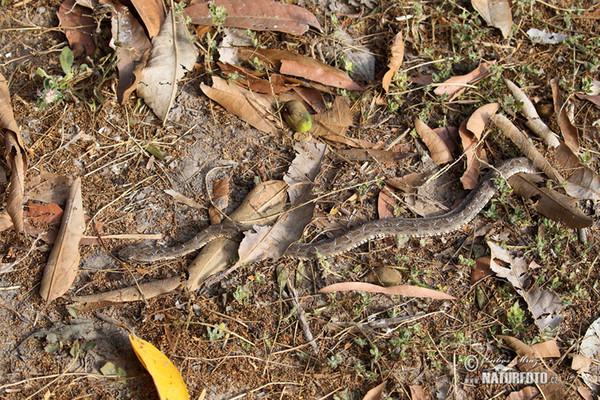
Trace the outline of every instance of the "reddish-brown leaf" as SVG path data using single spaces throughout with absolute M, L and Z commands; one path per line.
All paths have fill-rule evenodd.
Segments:
M 401 30 L 395 37 L 392 45 L 390 50 L 391 54 L 388 64 L 388 70 L 382 79 L 382 86 L 385 91 L 388 92 L 391 82 L 394 76 L 399 69 L 402 63 L 404 55 L 404 44 L 402 32 Z
M 441 95 L 446 94 L 448 97 L 447 101 L 452 101 L 466 89 L 480 80 L 486 77 L 489 73 L 489 69 L 490 65 L 486 62 L 483 62 L 474 70 L 464 75 L 452 77 L 445 81 L 433 91 L 437 95 Z
M 388 381 L 383 381 L 382 383 L 373 388 L 372 388 L 367 392 L 363 398 L 363 400 L 380 400 L 382 399 L 383 391 L 385 390 L 386 382 Z
M 26 217 L 28 217 L 29 222 L 42 223 L 48 223 L 52 224 L 60 222 L 62 217 L 63 211 L 61 207 L 54 203 L 48 204 L 42 204 L 34 203 L 30 201 L 27 206 L 28 210 L 24 213 Z
M 228 14 L 222 26 L 258 30 L 271 30 L 289 33 L 297 35 L 303 34 L 311 25 L 321 31 L 321 27 L 316 17 L 309 11 L 299 6 L 284 4 L 270 0 L 255 0 L 251 1 L 235 0 L 216 0 L 212 1 L 193 4 L 184 10 L 184 17 L 191 17 L 192 23 L 202 25 L 213 25 L 213 17 L 209 11 L 208 4 L 213 3 L 217 6 L 223 6 Z
M 379 218 L 382 219 L 389 218 L 393 218 L 396 205 L 396 200 L 393 194 L 393 190 L 390 186 L 385 185 L 383 189 L 379 193 L 377 206 Z
M 362 88 L 357 84 L 344 72 L 338 69 L 322 64 L 316 60 L 307 57 L 301 60 L 293 60 L 281 59 L 280 73 L 286 74 L 303 78 L 317 82 L 322 84 L 344 89 L 353 90 L 362 90 Z
M 96 47 L 93 37 L 96 26 L 92 10 L 75 4 L 75 0 L 65 0 L 61 5 L 58 11 L 59 26 L 65 28 L 65 34 L 75 57 L 78 57 L 84 54 L 90 56 L 94 54 Z
M 478 282 L 482 279 L 488 276 L 493 275 L 493 272 L 490 267 L 490 257 L 481 257 L 476 260 L 476 266 L 471 271 L 470 280 L 471 286 Z

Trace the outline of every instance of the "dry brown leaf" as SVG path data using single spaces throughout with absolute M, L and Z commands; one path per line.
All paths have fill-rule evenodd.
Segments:
M 557 358 L 561 357 L 561 353 L 556 340 L 547 340 L 549 341 L 541 342 L 537 343 L 530 346 L 533 351 L 534 358 Z
M 184 10 L 184 16 L 191 18 L 192 23 L 202 25 L 213 25 L 213 18 L 207 5 L 211 3 L 225 8 L 227 15 L 222 25 L 226 27 L 233 27 L 256 30 L 271 30 L 289 33 L 297 35 L 303 34 L 311 25 L 321 31 L 321 27 L 316 17 L 309 11 L 299 6 L 284 4 L 270 0 L 241 1 L 237 0 L 215 0 L 213 1 L 193 4 Z
M 286 190 L 288 186 L 284 181 L 266 181 L 254 188 L 246 197 L 238 208 L 228 216 L 233 221 L 245 225 L 255 225 L 259 226 L 272 223 L 279 217 L 285 206 L 287 197 Z M 197 290 L 208 277 L 222 270 L 231 264 L 231 260 L 237 257 L 239 242 L 223 238 L 219 238 L 208 243 L 188 267 L 188 279 L 186 285 L 188 290 Z
M 312 116 L 312 128 L 308 133 L 315 138 L 324 140 L 330 142 L 335 145 L 345 144 L 352 147 L 363 147 L 367 148 L 375 146 L 359 139 L 355 139 L 344 136 L 347 130 L 353 123 L 353 114 L 350 108 L 348 100 L 341 96 L 337 96 L 334 101 L 332 108 L 325 113 Z M 295 136 L 296 140 L 301 140 L 305 139 L 305 134 L 299 134 Z
M 137 18 L 126 5 L 121 4 L 118 0 L 100 0 L 100 3 L 109 6 L 112 14 L 111 19 L 111 29 L 112 35 L 111 46 L 115 48 L 118 60 L 117 65 L 119 73 L 119 81 L 117 89 L 117 99 L 121 105 L 125 101 L 124 92 L 133 85 L 136 79 L 133 72 L 137 63 L 139 63 L 146 51 L 151 47 L 151 43 Z
M 425 123 L 419 119 L 417 117 L 414 122 L 416 131 L 424 142 L 429 150 L 431 157 L 436 164 L 440 165 L 452 161 L 452 155 L 448 146 L 440 136 Z
M 85 230 L 85 222 L 81 191 L 81 181 L 78 177 L 73 183 L 66 203 L 61 226 L 58 233 L 56 241 L 49 256 L 43 275 L 41 283 L 40 292 L 41 297 L 48 303 L 61 296 L 68 291 L 74 280 L 78 271 L 80 257 L 79 248 L 79 243 Z
M 482 137 L 483 132 L 491 116 L 495 114 L 499 107 L 499 103 L 491 103 L 483 106 L 474 111 L 467 121 L 462 123 L 459 129 L 459 133 L 466 159 L 466 168 L 460 180 L 465 189 L 472 189 L 477 185 L 479 177 L 479 170 L 481 165 L 481 161 L 487 161 L 486 153 L 483 147 L 479 145 Z
M 179 192 L 172 189 L 165 189 L 164 192 L 169 195 L 175 200 L 192 208 L 199 209 L 206 209 L 206 207 L 200 204 L 194 200 L 186 196 Z
M 463 91 L 488 75 L 490 66 L 487 62 L 483 62 L 474 70 L 464 75 L 451 77 L 438 86 L 434 91 L 435 94 L 439 96 L 444 94 L 448 96 L 447 102 L 450 102 L 460 95 Z
M 381 400 L 387 381 L 383 381 L 383 382 L 375 387 L 370 389 L 365 395 L 362 400 Z
M 498 111 L 499 107 L 499 103 L 490 103 L 480 107 L 476 110 L 472 114 L 467 121 L 466 128 L 472 133 L 473 133 L 478 140 L 481 139 L 485 127 L 489 121 L 490 117 Z
M 24 213 L 27 218 L 29 223 L 46 223 L 53 224 L 61 222 L 63 211 L 61 207 L 54 203 L 48 204 L 40 204 L 34 203 L 30 201 L 27 206 L 28 210 Z
M 165 12 L 162 1 L 158 0 L 131 0 L 132 3 L 143 22 L 148 32 L 150 38 L 152 38 L 158 34 L 161 26 L 165 19 Z
M 279 131 L 275 123 L 268 119 L 269 114 L 275 112 L 273 105 L 274 99 L 272 96 L 251 92 L 235 85 L 228 84 L 225 80 L 213 75 L 213 86 L 210 87 L 202 83 L 200 86 L 203 92 L 210 98 L 220 104 L 230 112 L 259 130 L 268 133 L 275 133 Z
M 488 24 L 500 29 L 505 39 L 509 36 L 513 23 L 509 0 L 471 0 L 472 5 L 480 14 Z
M 426 183 L 428 179 L 433 175 L 433 171 L 426 171 L 428 172 L 416 173 L 410 173 L 405 175 L 401 177 L 391 178 L 386 180 L 385 183 L 390 186 L 394 188 L 402 191 L 406 193 L 415 193 L 418 187 L 419 187 Z
M 504 81 L 511 92 L 516 101 L 522 104 L 521 110 L 520 111 L 527 119 L 526 125 L 539 137 L 544 140 L 544 143 L 548 146 L 555 148 L 560 144 L 557 136 L 540 118 L 534 105 L 524 92 L 515 84 L 511 81 L 505 78 Z
M 600 198 L 600 176 L 594 171 L 585 165 L 580 160 L 565 143 L 561 142 L 556 151 L 556 159 L 561 168 L 561 171 L 564 175 L 568 183 L 565 187 L 565 191 L 570 195 L 577 198 L 599 200 Z
M 572 123 L 569 118 L 566 111 L 565 106 L 560 94 L 560 90 L 558 84 L 558 78 L 551 79 L 550 84 L 552 91 L 554 107 L 555 113 L 557 117 L 557 121 L 564 139 L 565 144 L 575 153 L 579 153 L 579 137 L 577 129 Z
M 526 198 L 540 198 L 536 205 L 536 210 L 546 217 L 553 220 L 562 222 L 570 228 L 582 228 L 591 226 L 594 220 L 577 207 L 577 201 L 572 198 L 545 187 L 537 187 L 536 182 L 535 175 L 518 174 L 511 177 L 509 180 L 510 185 L 516 193 Z
M 96 24 L 94 19 L 92 10 L 76 4 L 76 0 L 64 0 L 58 11 L 59 27 L 65 28 L 65 34 L 72 50 L 74 56 L 78 57 L 84 54 L 90 56 L 94 54 L 96 48 L 93 36 L 95 32 Z
M 390 49 L 391 56 L 388 63 L 388 70 L 385 74 L 382 79 L 382 86 L 386 93 L 388 92 L 392 80 L 394 76 L 399 69 L 403 61 L 404 55 L 404 44 L 402 32 L 401 30 L 395 37 L 392 45 Z
M 583 100 L 587 100 L 593 103 L 599 107 L 600 107 L 600 95 L 592 95 L 576 93 L 576 96 L 581 99 Z
M 327 107 L 326 107 L 322 92 L 313 88 L 309 88 L 301 86 L 294 86 L 293 90 L 305 101 L 318 113 L 323 113 L 327 111 Z
M 71 299 L 77 303 L 119 303 L 145 300 L 175 291 L 182 285 L 183 276 L 176 276 L 171 278 L 143 283 L 138 286 L 133 286 L 122 289 L 115 290 L 107 292 L 80 296 L 75 296 Z
M 25 186 L 25 196 L 27 199 L 41 202 L 49 204 L 51 203 L 64 204 L 68 195 L 69 189 L 73 182 L 73 180 L 66 176 L 47 172 L 43 172 L 38 175 L 28 180 Z
M 13 224 L 10 215 L 6 212 L 0 212 L 0 232 L 4 231 L 13 227 Z
M 539 390 L 536 388 L 532 386 L 527 386 L 520 390 L 515 392 L 511 392 L 506 399 L 507 400 L 530 400 L 536 398 L 539 394 Z
M 170 12 L 159 33 L 152 41 L 152 47 L 147 64 L 143 70 L 141 79 L 137 87 L 137 92 L 145 101 L 159 118 L 163 121 L 167 120 L 169 111 L 175 96 L 178 82 L 186 72 L 191 71 L 199 53 L 187 32 L 181 15 L 174 15 L 175 24 Z
M 540 363 L 536 361 L 534 351 L 527 345 L 518 339 L 508 336 L 502 335 L 498 335 L 498 337 L 504 340 L 519 356 L 517 365 L 519 369 L 524 372 L 543 372 L 547 373 L 547 383 L 540 383 L 538 386 L 542 392 L 545 399 L 552 400 L 562 400 L 566 398 L 566 390 L 564 384 L 560 381 L 560 377 L 552 371 L 547 369 Z
M 346 72 L 323 63 L 313 58 L 297 54 L 284 50 L 271 49 L 239 48 L 238 55 L 241 60 L 252 60 L 256 57 L 263 64 L 279 69 L 280 73 L 301 77 L 307 79 L 326 85 L 351 90 L 362 90 L 362 88 L 351 79 Z
M 428 398 L 425 393 L 423 387 L 419 385 L 409 385 L 409 389 L 411 394 L 411 400 L 427 400 Z
M 480 281 L 488 276 L 493 275 L 493 272 L 490 267 L 490 257 L 481 257 L 476 260 L 476 266 L 471 271 L 470 280 L 470 284 L 473 285 Z
M 222 211 L 228 206 L 229 202 L 229 179 L 224 178 L 218 180 L 214 182 L 213 187 L 213 193 L 212 202 L 208 209 L 209 217 L 211 224 L 217 224 L 221 222 L 223 218 Z
M 319 172 L 326 148 L 326 144 L 318 143 L 297 142 L 295 146 L 296 155 L 284 178 L 285 182 L 289 185 L 288 193 L 290 199 L 291 209 L 283 214 L 273 226 L 257 228 L 255 233 L 246 233 L 246 236 L 240 244 L 239 253 L 239 260 L 234 267 L 267 258 L 280 258 L 290 245 L 299 240 L 302 236 L 304 228 L 312 219 L 315 205 L 313 201 L 314 197 L 312 190 L 315 178 Z
M 371 293 L 377 293 L 389 295 L 398 295 L 407 297 L 428 298 L 440 300 L 454 300 L 454 297 L 442 292 L 431 289 L 410 285 L 400 285 L 388 287 L 384 287 L 368 283 L 360 282 L 343 282 L 341 283 L 333 284 L 325 287 L 319 290 L 319 293 L 328 293 L 350 291 L 363 291 Z
M 585 386 L 581 385 L 580 384 L 577 388 L 577 391 L 582 398 L 584 400 L 594 400 L 595 397 L 594 396 L 589 388 Z

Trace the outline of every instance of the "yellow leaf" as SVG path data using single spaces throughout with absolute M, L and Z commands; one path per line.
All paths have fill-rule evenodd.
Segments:
M 139 360 L 153 378 L 156 387 L 161 400 L 189 400 L 189 396 L 184 382 L 179 372 L 172 362 L 162 353 L 158 349 L 148 342 L 130 333 L 129 338 L 132 346 Z

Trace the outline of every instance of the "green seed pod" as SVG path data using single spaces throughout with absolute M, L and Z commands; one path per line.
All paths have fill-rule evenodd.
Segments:
M 311 117 L 303 103 L 299 101 L 295 100 L 290 100 L 285 103 L 282 108 L 282 114 L 283 118 L 290 128 L 297 132 L 303 133 L 309 131 L 312 126 L 312 122 Z

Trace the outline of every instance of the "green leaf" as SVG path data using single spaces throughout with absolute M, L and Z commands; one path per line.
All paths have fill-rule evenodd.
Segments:
M 160 148 L 156 147 L 152 145 L 147 145 L 145 149 L 147 152 L 154 156 L 159 160 L 163 160 L 166 155 L 166 154 L 161 151 Z
M 74 57 L 73 53 L 69 47 L 68 46 L 63 48 L 60 55 L 60 63 L 63 70 L 65 74 L 70 74 L 72 71 L 72 67 L 74 59 Z
M 106 362 L 100 369 L 103 375 L 108 376 L 118 376 L 119 378 L 123 378 L 123 379 L 127 377 L 127 374 L 125 370 L 111 362 Z

